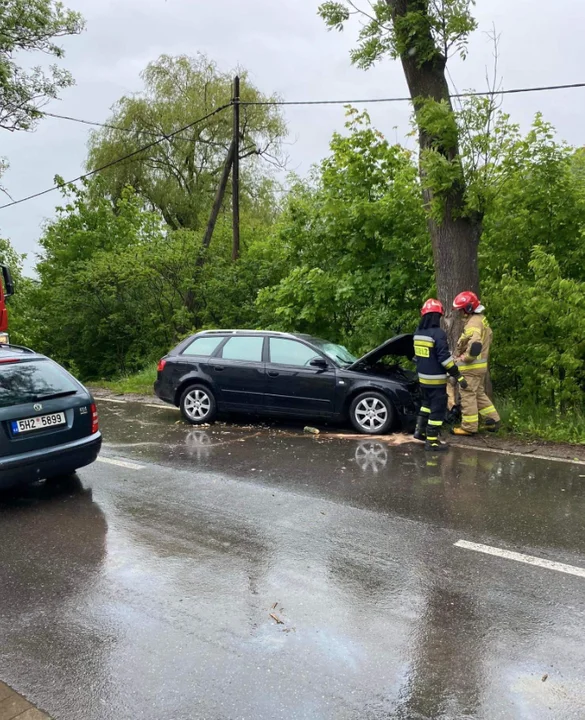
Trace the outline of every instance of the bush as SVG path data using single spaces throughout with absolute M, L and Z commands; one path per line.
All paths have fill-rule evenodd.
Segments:
M 531 403 L 558 412 L 582 407 L 585 397 L 585 282 L 563 278 L 556 258 L 539 248 L 534 248 L 529 266 L 529 274 L 524 276 L 514 273 L 506 274 L 486 291 L 486 298 L 495 332 L 493 359 L 494 384 L 499 392 L 508 395 L 512 394 L 521 401 Z

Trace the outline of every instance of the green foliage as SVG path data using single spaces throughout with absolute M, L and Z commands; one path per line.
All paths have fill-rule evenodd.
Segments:
M 84 378 L 103 378 L 132 373 L 164 354 L 181 338 L 197 329 L 221 326 L 253 326 L 256 320 L 255 298 L 259 287 L 279 279 L 278 271 L 279 255 L 270 251 L 270 238 L 260 219 L 242 216 L 242 260 L 235 264 L 230 261 L 231 225 L 229 217 L 220 219 L 212 248 L 204 254 L 200 234 L 185 230 L 170 230 L 157 215 L 145 209 L 142 200 L 130 189 L 123 190 L 117 203 L 112 205 L 99 189 L 100 180 L 95 180 L 80 189 L 68 188 L 65 192 L 66 203 L 59 209 L 57 219 L 47 225 L 41 241 L 42 255 L 37 267 L 40 283 L 27 299 L 34 311 L 28 330 L 30 341 L 35 347 L 75 370 Z
M 431 99 L 419 98 L 414 101 L 417 108 L 417 121 L 422 131 L 429 136 L 431 149 L 440 150 L 444 153 L 453 152 L 457 150 L 459 138 L 459 130 L 455 116 L 450 105 L 447 101 L 438 102 Z
M 501 192 L 503 181 L 522 163 L 516 150 L 521 137 L 519 125 L 511 123 L 509 115 L 499 110 L 497 97 L 492 96 L 466 98 L 457 113 L 456 118 L 460 133 L 460 158 L 466 194 L 465 200 L 467 213 L 477 213 L 483 218 Z
M 23 52 L 39 52 L 60 59 L 64 56 L 63 48 L 54 41 L 58 38 L 80 33 L 85 25 L 79 13 L 66 9 L 62 3 L 54 0 L 2 0 L 0 7 L 0 128 L 12 130 L 30 130 L 42 115 L 40 108 L 46 101 L 57 97 L 59 91 L 73 84 L 73 78 L 69 72 L 53 64 L 47 73 L 39 66 L 25 71 L 15 60 Z
M 41 284 L 35 289 L 34 303 L 37 309 L 37 320 L 32 331 L 35 346 L 67 365 L 71 364 L 85 377 L 118 373 L 128 367 L 140 367 L 152 344 L 148 322 L 152 307 L 144 307 L 138 289 L 155 296 L 152 264 L 163 254 L 171 279 L 174 269 L 182 263 L 173 256 L 174 247 L 165 248 L 165 232 L 157 217 L 143 210 L 140 200 L 128 190 L 115 207 L 99 197 L 89 200 L 87 188 L 81 190 L 70 189 L 66 191 L 67 204 L 58 210 L 58 218 L 47 226 L 41 240 L 42 254 L 37 269 Z M 175 291 L 174 279 L 164 285 L 165 296 L 159 299 L 161 303 Z M 170 327 L 178 320 L 172 313 L 168 319 Z M 164 327 L 165 339 L 170 340 L 172 331 Z
M 365 70 L 386 56 L 396 58 L 406 54 L 415 56 L 419 65 L 436 61 L 440 53 L 445 60 L 453 52 L 465 59 L 467 52 L 467 39 L 478 25 L 470 12 L 476 0 L 410 0 L 407 12 L 402 16 L 394 14 L 394 0 L 377 0 L 368 3 L 351 0 L 330 1 L 320 4 L 318 12 L 329 28 L 341 31 L 353 15 L 361 16 L 362 24 L 359 34 L 357 48 L 351 51 L 352 62 Z
M 494 379 L 500 392 L 512 391 L 516 397 L 534 402 L 558 411 L 581 405 L 585 397 L 585 281 L 564 278 L 556 258 L 537 246 L 532 252 L 527 274 L 523 275 L 512 270 L 490 284 L 486 296 L 492 319 L 497 331 L 493 357 Z
M 146 202 L 160 213 L 170 228 L 199 230 L 207 223 L 209 212 L 232 137 L 232 112 L 226 110 L 193 127 L 102 173 L 104 180 L 103 191 L 116 202 L 125 187 L 131 186 Z M 94 132 L 91 137 L 88 169 L 94 169 L 133 152 L 152 141 L 169 134 L 220 107 L 230 103 L 233 94 L 232 77 L 219 71 L 216 65 L 203 55 L 172 57 L 164 55 L 148 66 L 142 74 L 145 90 L 141 93 L 121 98 L 115 106 L 110 124 L 126 131 L 108 128 Z M 266 165 L 260 166 L 261 157 L 278 161 L 285 126 L 278 109 L 269 105 L 251 105 L 241 107 L 241 156 L 247 160 L 242 165 L 242 202 L 244 210 L 256 207 L 267 181 Z M 241 72 L 241 100 L 248 102 L 261 102 L 270 99 L 255 89 L 246 72 Z
M 537 245 L 555 256 L 564 275 L 571 278 L 584 279 L 585 247 L 583 240 L 585 228 L 585 186 L 575 170 L 576 157 L 571 149 L 556 141 L 553 128 L 538 115 L 530 132 L 523 138 L 515 131 L 490 179 L 491 187 L 491 210 L 486 216 L 484 224 L 484 238 L 480 250 L 482 264 L 489 274 L 499 275 L 503 270 L 513 270 L 523 273 L 527 272 L 533 248 Z
M 331 154 L 315 172 L 312 186 L 297 183 L 291 192 L 287 206 L 278 227 L 278 236 L 286 254 L 286 262 L 291 269 L 280 283 L 260 291 L 258 302 L 262 324 L 309 332 L 346 343 L 357 352 L 370 349 L 395 333 L 412 328 L 422 299 L 432 286 L 431 256 L 416 170 L 412 157 L 402 148 L 390 145 L 383 136 L 371 127 L 368 116 L 349 109 L 348 135 L 335 134 L 331 144 Z

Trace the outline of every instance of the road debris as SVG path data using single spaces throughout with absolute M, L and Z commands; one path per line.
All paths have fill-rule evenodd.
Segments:
M 546 682 L 546 681 L 548 678 L 548 674 L 544 674 L 542 678 L 542 682 Z
M 284 623 L 285 622 L 278 617 L 278 616 L 273 613 L 270 613 L 269 616 L 279 625 L 283 625 Z
M 315 435 L 319 435 L 321 431 L 316 428 L 310 426 L 306 426 L 304 429 L 304 432 L 307 433 Z

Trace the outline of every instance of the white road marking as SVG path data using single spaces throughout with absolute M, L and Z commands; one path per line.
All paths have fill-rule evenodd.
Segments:
M 175 410 L 179 409 L 172 405 L 163 404 L 145 403 L 140 401 L 136 401 L 146 407 L 157 409 L 159 410 L 163 409 L 167 410 L 170 409 Z M 98 403 L 103 402 L 107 402 L 119 404 L 128 404 L 129 401 L 125 400 L 98 397 L 96 400 Z
M 531 458 L 553 462 L 561 462 L 576 465 L 585 466 L 585 461 L 576 459 L 553 457 L 548 455 L 518 452 L 499 449 L 488 446 L 480 446 L 464 444 L 463 443 L 451 442 L 449 446 L 467 450 L 477 450 L 509 456 L 525 458 Z
M 515 552 L 504 550 L 496 547 L 460 540 L 454 544 L 454 546 L 486 554 L 545 568 L 585 578 L 585 568 L 582 568 L 537 557 Z
M 119 466 L 128 469 L 136 470 L 140 470 L 144 468 L 144 466 L 132 462 L 115 459 L 107 457 L 99 457 L 98 462 Z

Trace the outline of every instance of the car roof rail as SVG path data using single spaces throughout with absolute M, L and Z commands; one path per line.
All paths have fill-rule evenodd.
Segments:
M 293 333 L 271 330 L 238 329 L 217 329 L 215 330 L 203 330 L 196 334 L 199 335 L 214 335 L 218 334 L 225 335 L 231 334 L 234 335 L 239 333 L 255 335 L 255 334 L 270 335 L 286 337 L 296 337 Z
M 16 350 L 20 352 L 32 354 L 36 354 L 36 352 L 28 347 L 17 345 L 10 344 L 0 343 L 0 349 Z

